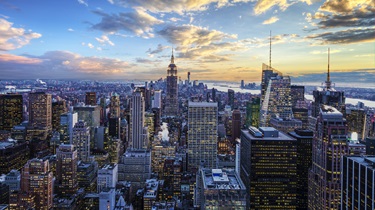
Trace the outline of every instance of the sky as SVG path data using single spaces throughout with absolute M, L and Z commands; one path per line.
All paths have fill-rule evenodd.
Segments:
M 333 81 L 341 82 L 373 83 L 375 79 L 375 1 L 370 0 L 207 0 L 18 0 L 0 0 L 0 79 L 81 79 L 104 80 L 154 80 L 165 77 L 173 48 L 178 74 L 184 81 L 187 77 L 187 72 L 191 72 L 191 80 L 211 80 L 260 82 L 262 63 L 269 64 L 270 52 L 270 32 L 272 41 L 271 66 L 276 69 L 301 81 L 312 81 L 327 71 L 327 49 L 330 48 L 330 69 L 334 74 Z

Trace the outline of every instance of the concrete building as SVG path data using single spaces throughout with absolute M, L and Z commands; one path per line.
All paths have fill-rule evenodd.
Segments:
M 145 130 L 145 105 L 144 98 L 142 92 L 138 91 L 137 91 L 132 94 L 130 104 L 130 112 L 129 133 L 129 148 L 136 149 L 147 149 L 148 145 L 147 130 Z
M 90 156 L 90 129 L 84 121 L 79 121 L 74 125 L 72 139 L 72 143 L 77 151 L 79 161 L 88 161 Z
M 302 127 L 302 121 L 297 119 L 292 118 L 290 119 L 284 119 L 277 117 L 273 118 L 271 118 L 270 122 L 270 126 L 275 128 L 276 129 L 285 133 L 292 132 L 296 129 L 301 129 Z
M 118 165 L 116 164 L 109 164 L 102 167 L 102 168 L 98 170 L 97 187 L 97 192 L 100 193 L 103 189 L 108 188 L 115 189 L 118 179 Z

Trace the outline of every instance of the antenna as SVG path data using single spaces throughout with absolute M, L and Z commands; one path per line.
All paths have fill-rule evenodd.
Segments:
M 173 47 L 172 45 L 172 50 L 171 63 L 174 64 L 174 53 L 173 55 L 174 51 L 173 52 Z
M 328 48 L 328 62 L 327 77 L 326 84 L 326 88 L 329 89 L 331 88 L 330 73 L 330 48 Z
M 272 50 L 271 52 L 272 48 L 271 50 L 272 42 L 271 29 L 270 31 L 270 36 L 269 41 L 270 45 L 269 54 L 269 67 L 271 67 L 271 54 Z

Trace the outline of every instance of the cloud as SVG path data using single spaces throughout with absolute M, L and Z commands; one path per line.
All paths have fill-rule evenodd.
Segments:
M 317 40 L 319 45 L 334 44 L 348 44 L 364 42 L 370 42 L 375 40 L 375 28 L 366 28 L 362 29 L 360 28 L 358 29 L 351 29 L 334 32 L 325 32 L 323 33 L 310 35 L 305 38 L 310 39 L 312 39 Z
M 116 45 L 111 41 L 110 40 L 108 37 L 109 36 L 103 35 L 99 38 L 95 37 L 97 38 L 95 38 L 99 43 L 103 45 L 108 44 L 112 46 Z
M 157 48 L 153 50 L 150 48 L 145 52 L 148 53 L 149 56 L 152 57 L 155 55 L 153 54 L 158 54 L 162 52 L 164 49 L 168 48 L 168 46 L 163 46 L 162 44 L 158 44 Z
M 323 50 L 313 50 L 315 51 L 311 51 L 310 54 L 318 55 L 321 54 L 327 55 L 328 52 Z M 338 49 L 334 50 L 330 50 L 330 54 L 333 54 L 341 52 L 341 50 L 336 50 Z
M 287 8 L 288 8 L 290 4 L 289 4 L 287 0 L 258 0 L 254 8 L 254 11 L 255 15 L 259 15 L 267 11 L 272 8 L 272 7 L 277 6 L 283 11 Z
M 154 36 L 152 32 L 153 32 L 153 26 L 163 23 L 163 21 L 156 18 L 152 16 L 143 10 L 138 8 L 133 12 L 114 14 L 108 14 L 101 11 L 94 11 L 94 13 L 102 17 L 101 21 L 98 23 L 93 25 L 92 28 L 98 30 L 102 31 L 106 33 L 114 33 L 122 30 L 136 34 L 137 36 L 141 36 L 146 38 Z
M 94 45 L 90 43 L 87 44 L 87 45 L 90 49 L 94 48 Z
M 88 6 L 88 3 L 84 0 L 78 0 L 78 3 L 83 5 Z
M 155 63 L 156 62 L 160 62 L 160 60 L 153 60 L 142 58 L 136 58 L 136 63 L 151 64 Z
M 181 19 L 179 18 L 173 17 L 169 19 L 170 21 L 174 22 L 181 21 Z
M 32 39 L 36 39 L 41 37 L 42 35 L 38 33 L 33 32 L 30 30 L 27 31 L 23 28 L 18 28 L 12 27 L 13 23 L 7 21 L 7 20 L 0 18 L 0 51 L 7 51 L 12 50 L 23 47 L 25 45 L 29 44 Z
M 372 0 L 331 0 L 324 2 L 319 9 L 319 10 L 337 14 L 338 13 L 348 13 L 354 10 L 359 9 L 363 9 L 367 7 L 375 7 L 375 2 Z
M 272 24 L 278 21 L 280 19 L 275 16 L 272 17 L 264 21 L 262 24 Z
M 20 79 L 33 78 L 38 78 L 42 76 L 44 78 L 65 78 L 69 79 L 86 78 L 96 78 L 100 79 L 107 78 L 118 78 L 118 75 L 125 75 L 134 65 L 118 59 L 105 58 L 92 56 L 81 56 L 81 55 L 66 51 L 50 51 L 40 56 L 24 55 L 23 56 L 4 54 L 0 54 L 0 61 L 2 68 L 0 75 L 1 78 L 14 78 L 14 75 L 20 75 Z
M 70 31 L 68 32 L 73 32 L 75 30 L 71 28 L 70 28 L 66 30 Z

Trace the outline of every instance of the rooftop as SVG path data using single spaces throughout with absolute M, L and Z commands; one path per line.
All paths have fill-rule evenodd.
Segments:
M 201 169 L 202 177 L 204 185 L 204 189 L 208 189 L 229 190 L 246 190 L 245 186 L 241 180 L 238 175 L 234 170 L 216 169 Z
M 242 129 L 242 133 L 247 139 L 252 140 L 272 140 L 287 141 L 291 141 L 295 140 L 295 139 L 289 136 L 284 133 L 279 131 L 276 129 L 272 127 L 261 127 L 258 129 L 257 129 L 254 127 L 249 127 L 249 129 Z M 264 134 L 269 133 L 269 132 L 274 133 L 278 132 L 277 133 L 277 135 L 269 136 Z M 263 134 L 262 136 L 259 134 Z
M 213 102 L 209 103 L 211 102 L 195 102 L 189 101 L 188 106 L 191 107 L 217 107 L 217 103 L 216 102 L 212 103 Z

